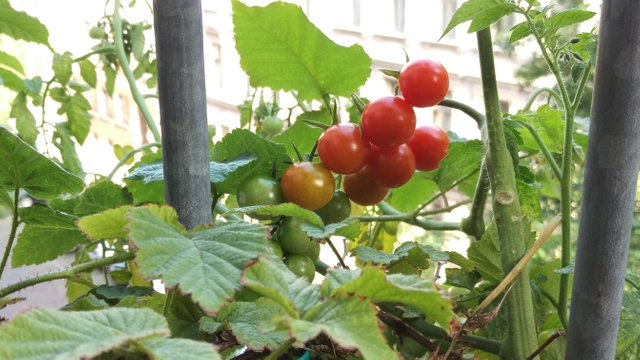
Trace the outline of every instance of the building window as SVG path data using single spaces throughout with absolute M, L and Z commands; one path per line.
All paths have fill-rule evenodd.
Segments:
M 212 76 L 214 86 L 221 88 L 223 85 L 222 69 L 221 56 L 221 47 L 219 43 L 215 42 L 212 45 L 213 68 L 211 76 Z
M 394 0 L 394 29 L 398 32 L 404 32 L 405 26 L 405 0 Z
M 442 0 L 442 31 L 444 32 L 447 26 L 452 18 L 454 14 L 457 9 L 457 0 Z M 455 39 L 455 29 L 453 29 L 443 38 L 450 39 Z

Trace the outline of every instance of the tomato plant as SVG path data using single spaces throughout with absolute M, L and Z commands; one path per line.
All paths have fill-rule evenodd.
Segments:
M 392 147 L 400 145 L 404 143 L 410 138 L 414 131 L 416 126 L 416 115 L 411 105 L 401 98 L 397 97 L 383 97 L 373 101 L 367 105 L 362 114 L 361 126 L 362 130 L 362 137 L 368 141 L 380 147 Z
M 354 174 L 348 175 L 344 177 L 343 184 L 345 193 L 350 200 L 362 206 L 374 205 L 383 200 L 389 192 L 389 189 L 380 185 L 372 180 L 369 176 L 366 168 Z
M 294 164 L 289 167 L 284 174 L 281 180 L 281 188 L 285 199 L 309 210 L 316 210 L 327 204 L 332 198 L 335 187 L 335 183 L 332 173 L 321 164 L 306 161 Z
M 283 130 L 284 124 L 281 119 L 274 115 L 270 115 L 261 120 L 261 130 L 267 135 L 274 135 L 279 133 Z
M 368 158 L 370 147 L 369 142 L 363 139 L 360 128 L 354 124 L 339 124 L 331 127 L 324 132 L 318 141 L 318 155 L 325 167 L 335 173 L 344 175 L 356 172 L 364 166 Z
M 323 207 L 315 211 L 321 218 L 325 224 L 329 224 L 341 222 L 347 218 L 351 215 L 351 204 L 349 199 L 346 194 L 342 191 L 337 190 L 333 195 L 329 203 Z
M 416 164 L 415 156 L 409 146 L 403 144 L 399 146 L 382 148 L 382 147 L 373 146 L 369 160 L 366 167 L 367 174 L 373 181 L 386 188 L 394 188 L 399 187 L 409 181 L 415 172 Z
M 449 87 L 449 79 L 448 74 L 443 65 L 435 61 L 426 59 L 422 59 L 413 61 L 405 65 L 400 72 L 398 79 L 398 85 L 404 99 L 410 104 L 415 107 L 426 107 L 433 106 L 441 102 L 447 94 Z
M 408 140 L 406 144 L 412 151 L 415 157 L 417 170 L 425 171 L 429 171 L 437 169 L 440 161 L 446 157 L 449 143 L 449 139 L 446 133 L 438 127 L 434 126 L 423 126 L 417 128 L 412 137 Z

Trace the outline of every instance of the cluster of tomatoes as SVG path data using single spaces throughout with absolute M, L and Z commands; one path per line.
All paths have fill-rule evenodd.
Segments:
M 445 132 L 434 126 L 425 126 L 416 128 L 416 114 L 412 108 L 434 106 L 444 99 L 448 90 L 448 75 L 442 64 L 429 60 L 417 60 L 406 65 L 399 74 L 398 85 L 403 97 L 383 97 L 371 102 L 363 111 L 360 126 L 353 124 L 337 124 L 326 130 L 318 141 L 318 155 L 326 168 L 337 174 L 344 175 L 344 190 L 351 200 L 361 205 L 373 205 L 384 199 L 391 188 L 397 188 L 408 182 L 416 170 L 429 171 L 436 169 L 439 163 L 447 154 L 449 140 Z
M 337 223 L 349 217 L 351 212 L 351 201 L 361 205 L 372 205 L 384 200 L 390 189 L 401 186 L 410 180 L 416 170 L 428 171 L 436 169 L 440 161 L 446 156 L 449 139 L 440 128 L 432 126 L 416 127 L 416 117 L 413 107 L 433 106 L 443 100 L 448 90 L 448 76 L 446 70 L 438 63 L 428 60 L 419 60 L 407 64 L 399 74 L 398 83 L 403 97 L 384 97 L 369 103 L 362 113 L 361 125 L 351 124 L 336 124 L 326 130 L 319 139 L 317 149 L 321 163 L 301 161 L 291 165 L 279 181 L 268 176 L 257 175 L 246 178 L 238 188 L 237 199 L 239 206 L 274 205 L 287 201 L 316 212 L 326 224 Z M 302 228 L 304 221 L 294 217 L 279 218 L 270 243 L 271 248 L 276 255 L 282 258 L 291 271 L 312 281 L 315 274 L 315 261 L 319 258 L 320 244 L 310 238 Z M 333 173 L 343 175 L 344 192 L 336 189 Z M 260 219 L 265 217 L 253 216 Z

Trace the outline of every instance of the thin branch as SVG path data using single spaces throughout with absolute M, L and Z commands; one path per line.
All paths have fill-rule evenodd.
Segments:
M 545 158 L 550 165 L 554 174 L 559 181 L 562 181 L 562 173 L 560 168 L 546 145 L 540 136 L 530 123 L 523 121 L 518 121 L 518 123 L 526 128 L 531 134 L 538 146 L 542 152 Z
M 124 262 L 135 258 L 135 253 L 125 253 L 123 254 L 117 255 L 88 262 L 72 267 L 66 270 L 46 274 L 30 278 L 25 280 L 8 286 L 0 290 L 0 298 L 2 298 L 26 288 L 45 282 L 59 279 L 63 279 L 72 277 L 79 273 L 91 271 L 108 265 Z
M 557 331 L 552 335 L 537 349 L 530 355 L 528 356 L 526 360 L 533 360 L 540 354 L 554 341 L 558 338 L 565 335 L 565 333 L 561 331 Z
M 114 5 L 113 24 L 115 32 L 114 37 L 116 54 L 123 72 L 129 84 L 132 95 L 142 114 L 145 122 L 153 135 L 156 142 L 160 141 L 161 137 L 160 133 L 152 116 L 148 108 L 144 98 L 137 86 L 135 77 L 130 67 L 125 51 L 122 33 L 122 19 L 120 15 L 120 0 L 114 0 Z
M 145 144 L 124 154 L 123 156 L 112 170 L 107 176 L 107 180 L 111 180 L 120 167 L 126 164 L 129 159 L 137 153 L 143 151 L 152 147 L 161 147 L 160 143 L 155 142 L 153 143 Z
M 341 266 L 345 269 L 349 269 L 349 268 L 345 263 L 342 257 L 337 249 L 331 241 L 331 240 L 327 238 L 326 241 L 329 245 L 331 249 L 337 258 Z
M 437 105 L 447 107 L 459 110 L 463 112 L 475 120 L 479 129 L 483 128 L 486 122 L 486 118 L 485 115 L 471 107 L 466 104 L 456 101 L 452 99 L 444 99 Z
M 410 338 L 423 346 L 432 352 L 437 351 L 437 347 L 435 344 L 422 334 L 404 323 L 403 321 L 399 319 L 394 316 L 383 311 L 379 311 L 377 315 L 380 320 L 388 326 L 392 328 L 397 334 L 404 335 Z
M 10 232 L 3 256 L 2 261 L 0 264 L 0 280 L 5 268 L 14 242 L 16 237 L 17 230 L 19 223 L 19 216 L 18 212 L 19 208 L 19 186 L 16 184 L 14 192 L 14 199 L 13 210 L 12 223 Z
M 292 346 L 295 341 L 295 338 L 290 338 L 277 349 L 270 354 L 264 359 L 267 360 L 276 360 L 283 354 Z
M 552 97 L 559 106 L 564 107 L 564 105 L 560 96 L 560 95 L 550 88 L 541 88 L 536 90 L 529 98 L 527 103 L 526 104 L 523 109 L 525 111 L 529 111 L 530 109 L 537 97 L 544 93 L 546 93 Z

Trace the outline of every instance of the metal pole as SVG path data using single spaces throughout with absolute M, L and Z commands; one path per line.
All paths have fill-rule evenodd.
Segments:
M 211 222 L 211 197 L 208 150 L 205 83 L 204 74 L 202 10 L 200 0 L 154 0 L 154 10 L 159 96 L 162 136 L 165 189 L 166 202 L 175 208 L 182 223 L 188 230 Z
M 640 156 L 640 50 L 640 3 L 636 0 L 604 0 L 602 7 L 600 35 L 585 177 L 573 291 L 572 297 L 566 360 L 614 359 L 628 253 Z

